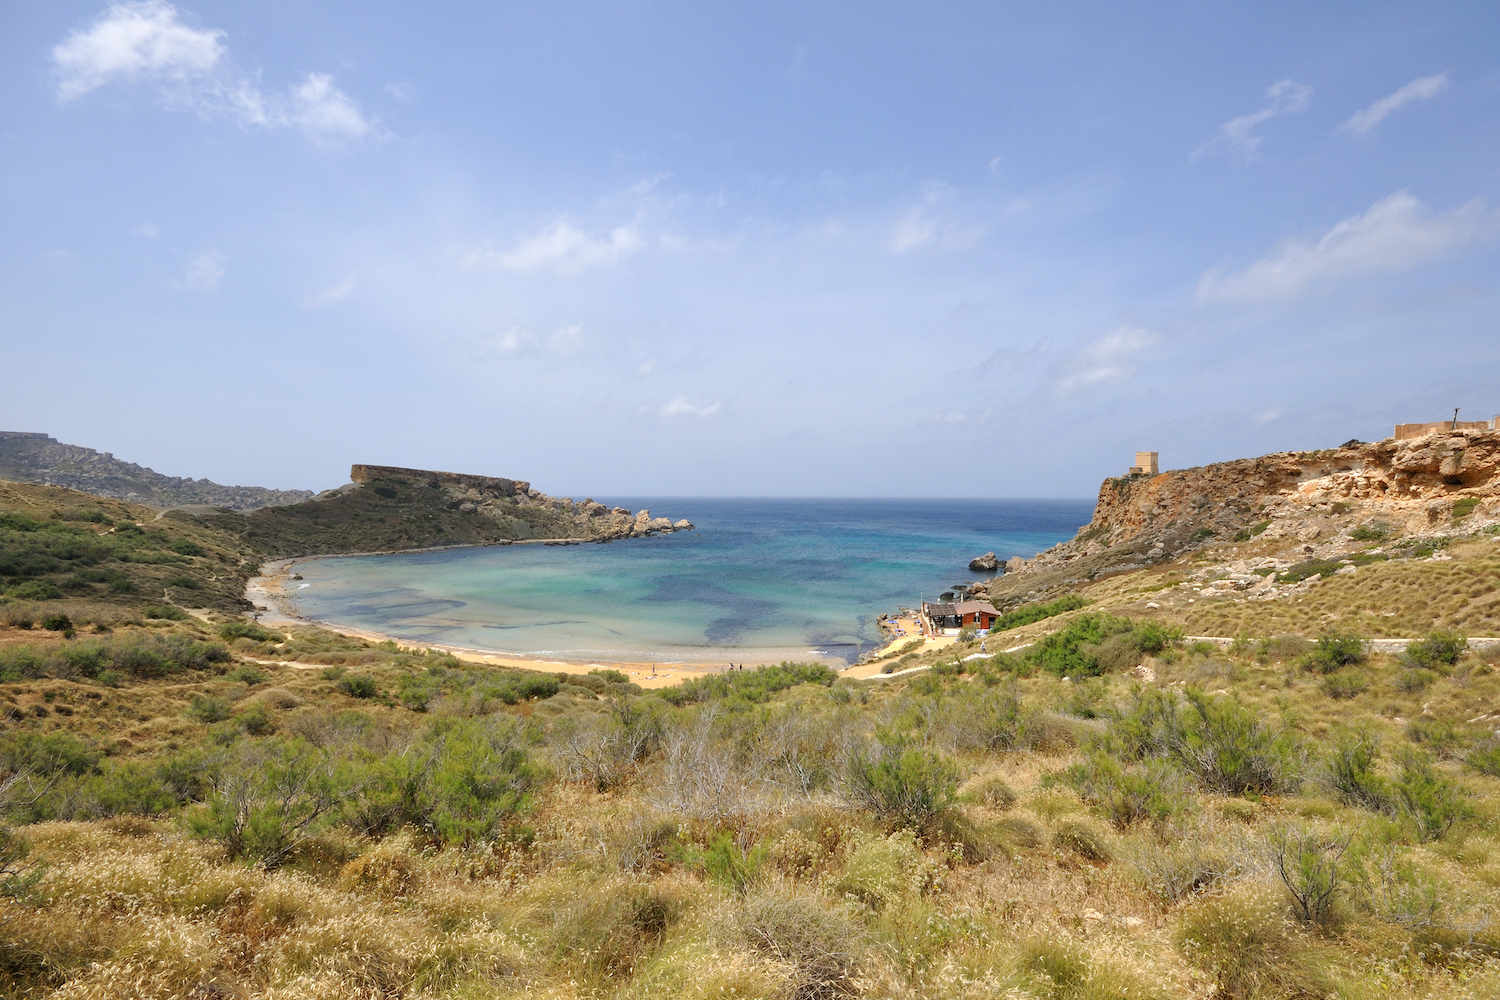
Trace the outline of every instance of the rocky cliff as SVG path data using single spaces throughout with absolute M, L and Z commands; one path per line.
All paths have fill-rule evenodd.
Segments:
M 313 491 L 268 489 L 259 487 L 224 486 L 208 480 L 166 476 L 141 466 L 89 448 L 64 444 L 42 433 L 0 432 L 0 478 L 18 482 L 60 486 L 100 496 L 161 508 L 197 504 L 241 510 L 296 503 L 312 499 Z
M 1457 524 L 1469 532 L 1500 521 L 1500 432 L 1474 429 L 1372 443 L 1351 442 L 1334 450 L 1286 452 L 1158 474 L 1105 479 L 1101 487 L 1093 520 L 1072 539 L 1029 560 L 1011 559 L 1006 576 L 989 587 L 994 596 L 1034 593 L 1043 573 L 1047 589 L 1149 565 L 1207 546 L 1252 540 L 1272 543 L 1263 559 L 1298 560 L 1343 557 L 1362 526 L 1369 533 L 1398 534 L 1413 544 L 1454 531 Z

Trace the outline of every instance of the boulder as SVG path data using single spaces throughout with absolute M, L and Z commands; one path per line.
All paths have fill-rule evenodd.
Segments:
M 1000 563 L 995 553 L 991 551 L 973 559 L 969 563 L 969 569 L 978 572 L 993 572 L 999 569 Z
M 681 519 L 673 525 L 674 530 L 691 530 L 695 527 L 691 522 L 686 519 Z
M 1006 564 L 1006 572 L 1016 572 L 1022 569 L 1025 565 L 1025 560 L 1021 557 L 1017 556 L 1011 558 Z

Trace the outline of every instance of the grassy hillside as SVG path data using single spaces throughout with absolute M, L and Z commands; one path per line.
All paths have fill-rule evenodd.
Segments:
M 1500 995 L 1500 650 L 1468 650 L 1459 627 L 1488 627 L 1500 539 L 1481 525 L 1362 538 L 1339 535 L 1337 545 L 1371 558 L 1291 561 L 1272 538 L 1226 539 L 1125 572 L 1079 576 L 1074 566 L 1039 567 L 995 585 L 1014 630 L 893 660 L 907 675 L 857 682 L 812 664 L 734 672 L 648 693 L 608 669 L 584 677 L 482 667 L 442 653 L 361 642 L 308 627 L 279 632 L 207 607 L 180 619 L 145 616 L 155 591 L 180 596 L 159 573 L 198 573 L 205 589 L 252 546 L 214 521 L 170 516 L 123 531 L 141 509 L 18 487 L 3 495 L 7 572 L 0 633 L 0 995 L 20 997 L 779 997 L 926 997 L 1088 1000 L 1215 997 L 1476 1000 Z M 72 630 L 19 627 L 41 609 L 106 609 Z M 1361 635 L 1409 635 L 1408 648 L 1374 653 Z M 99 567 L 126 575 L 137 591 L 82 576 Z M 1184 634 L 1244 634 L 1227 651 Z M 29 583 L 52 583 L 64 597 L 18 597 Z M 342 507 L 351 533 L 371 507 Z M 68 596 L 74 575 L 95 590 Z
M 271 557 L 346 552 L 385 551 L 438 546 L 489 544 L 523 538 L 569 537 L 575 531 L 571 519 L 556 511 L 533 507 L 517 508 L 517 523 L 504 523 L 473 510 L 465 511 L 442 489 L 395 479 L 383 480 L 300 504 L 260 509 L 246 514 L 224 511 L 192 511 L 196 521 L 237 536 L 245 547 Z

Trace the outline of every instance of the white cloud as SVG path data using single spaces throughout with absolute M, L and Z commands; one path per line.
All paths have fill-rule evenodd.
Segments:
M 1363 214 L 1343 219 L 1316 240 L 1301 239 L 1287 241 L 1268 255 L 1236 273 L 1213 269 L 1202 275 L 1195 294 L 1200 301 L 1261 302 L 1295 297 L 1316 283 L 1371 273 L 1392 273 L 1405 271 L 1495 233 L 1497 220 L 1480 199 L 1451 211 L 1434 214 L 1408 191 L 1399 191 L 1377 202 Z
M 1084 387 L 1122 382 L 1130 378 L 1137 371 L 1136 356 L 1160 341 L 1160 336 L 1141 328 L 1122 326 L 1086 346 L 1069 360 L 1069 373 L 1059 381 L 1058 388 L 1065 392 Z
M 1288 79 L 1273 84 L 1265 94 L 1271 103 L 1255 113 L 1238 117 L 1222 125 L 1218 136 L 1199 147 L 1193 154 L 1193 159 L 1223 145 L 1249 156 L 1255 153 L 1262 137 L 1253 132 L 1259 125 L 1272 118 L 1305 110 L 1310 102 L 1312 88 Z
M 156 226 L 148 223 L 139 227 L 134 231 L 138 234 L 150 238 L 155 238 L 160 234 Z
M 223 31 L 194 29 L 180 22 L 175 8 L 161 0 L 149 0 L 145 2 L 112 4 L 87 30 L 76 31 L 52 50 L 59 79 L 58 90 L 61 101 L 73 100 L 111 81 L 164 80 L 180 82 L 209 75 L 224 55 Z
M 464 267 L 503 270 L 523 273 L 544 270 L 566 275 L 577 274 L 591 266 L 610 263 L 642 247 L 642 241 L 633 228 L 624 226 L 615 228 L 606 235 L 590 236 L 565 221 L 560 221 L 549 230 L 520 244 L 509 252 L 500 252 L 488 247 L 471 252 L 461 261 Z
M 74 32 L 52 50 L 60 100 L 66 103 L 108 84 L 157 83 L 162 101 L 170 108 L 195 112 L 206 118 L 225 117 L 243 126 L 298 128 L 312 140 L 324 145 L 367 137 L 386 138 L 389 134 L 376 119 L 365 117 L 354 100 L 333 84 L 329 74 L 308 73 L 300 84 L 290 87 L 285 94 L 263 92 L 253 78 L 235 67 L 223 42 L 225 31 L 193 28 L 182 21 L 176 8 L 162 0 L 113 3 L 88 27 Z
M 1267 423 L 1272 422 L 1284 415 L 1287 411 L 1286 407 L 1277 406 L 1256 412 L 1252 416 L 1257 423 Z
M 304 299 L 303 305 L 308 308 L 321 308 L 343 299 L 353 292 L 357 286 L 357 278 L 351 274 L 338 284 L 319 291 Z
M 718 401 L 705 405 L 695 404 L 685 397 L 679 396 L 664 404 L 658 412 L 660 416 L 668 418 L 685 417 L 705 418 L 713 415 L 720 410 L 721 405 Z
M 228 258 L 218 250 L 210 248 L 195 255 L 186 262 L 183 279 L 179 286 L 192 290 L 206 291 L 215 289 L 225 276 Z
M 1445 90 L 1448 85 L 1447 72 L 1414 80 L 1393 93 L 1382 98 L 1354 115 L 1340 127 L 1341 131 L 1356 135 L 1367 133 L 1392 113 L 1407 104 L 1430 99 Z
M 378 126 L 363 115 L 354 101 L 332 83 L 332 77 L 328 74 L 308 73 L 302 84 L 292 88 L 290 106 L 284 113 L 287 120 L 316 141 L 358 140 L 368 135 Z

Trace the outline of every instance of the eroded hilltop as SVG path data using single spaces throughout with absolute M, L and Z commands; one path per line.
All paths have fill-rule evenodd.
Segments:
M 603 505 L 594 501 L 548 496 L 521 480 L 414 469 L 354 464 L 349 485 L 322 493 L 307 502 L 244 513 L 220 509 L 185 509 L 172 516 L 189 517 L 240 537 L 248 547 L 271 558 L 324 554 L 409 550 L 442 546 L 499 544 L 531 540 L 600 542 L 691 529 L 692 523 Z
M 1082 591 L 1113 606 L 1157 613 L 1173 612 L 1200 634 L 1237 634 L 1236 629 L 1317 629 L 1321 622 L 1300 620 L 1317 607 L 1324 621 L 1364 616 L 1360 626 L 1370 635 L 1415 634 L 1437 622 L 1490 634 L 1500 633 L 1500 616 L 1493 585 L 1467 584 L 1467 575 L 1479 574 L 1500 521 L 1500 432 L 1463 429 L 1409 440 L 1357 443 L 1323 451 L 1286 452 L 1146 476 L 1105 479 L 1093 518 L 1075 537 L 1028 560 L 1012 559 L 1005 575 L 989 583 L 987 596 L 1000 608 L 1064 591 Z M 1381 590 L 1385 579 L 1428 579 L 1428 592 L 1399 600 Z M 1280 600 L 1280 608 L 1238 606 Z M 1399 570 L 1414 561 L 1433 565 Z

